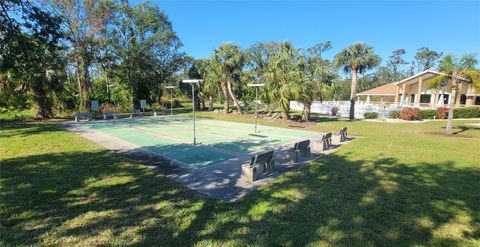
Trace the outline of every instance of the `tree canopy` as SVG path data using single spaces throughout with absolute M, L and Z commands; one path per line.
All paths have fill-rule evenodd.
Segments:
M 417 52 L 413 61 L 405 61 L 406 50 L 402 48 L 395 49 L 384 65 L 380 67 L 381 59 L 370 45 L 357 43 L 343 49 L 330 61 L 325 56 L 333 47 L 332 41 L 324 41 L 307 48 L 296 47 L 292 42 L 269 41 L 256 43 L 243 49 L 235 43 L 223 43 L 213 50 L 210 57 L 195 59 L 181 51 L 183 45 L 167 15 L 158 6 L 147 1 L 134 4 L 121 0 L 82 1 L 78 0 L 49 0 L 41 2 L 7 0 L 0 3 L 0 110 L 13 110 L 34 109 L 39 117 L 50 117 L 60 114 L 67 115 L 77 111 L 91 111 L 90 101 L 99 100 L 103 109 L 109 109 L 114 103 L 118 111 L 138 109 L 141 99 L 147 100 L 151 108 L 163 107 L 170 95 L 164 96 L 167 85 L 175 85 L 174 98 L 190 98 L 192 92 L 178 82 L 186 78 L 202 78 L 206 82 L 195 91 L 197 108 L 213 110 L 216 102 L 223 103 L 224 112 L 229 113 L 233 110 L 240 114 L 250 111 L 256 90 L 247 87 L 247 83 L 266 83 L 259 91 L 259 99 L 268 105 L 268 115 L 280 107 L 282 118 L 290 118 L 290 101 L 295 100 L 304 104 L 302 120 L 309 121 L 311 104 L 317 100 L 354 100 L 357 89 L 365 90 L 404 78 L 416 70 L 445 68 L 445 59 L 438 63 L 444 54 L 422 46 Z M 467 72 L 462 75 L 470 78 Z M 229 105 L 233 101 L 234 109 Z

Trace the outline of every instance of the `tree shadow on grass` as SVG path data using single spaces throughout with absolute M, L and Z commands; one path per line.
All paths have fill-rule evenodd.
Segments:
M 322 157 L 299 171 L 291 173 L 247 196 L 240 202 L 229 204 L 211 199 L 199 197 L 196 193 L 174 183 L 154 170 L 130 162 L 109 151 L 90 151 L 84 152 L 57 153 L 2 159 L 1 196 L 2 240 L 6 245 L 65 244 L 99 245 L 186 246 L 201 244 L 280 245 L 284 246 L 325 245 L 462 245 L 479 238 L 480 220 L 480 170 L 471 168 L 461 168 L 452 161 L 436 164 L 427 163 L 413 164 L 404 164 L 395 159 L 379 157 L 373 160 L 352 161 L 345 156 L 332 154 Z
M 475 182 L 480 178 L 480 171 L 476 169 L 457 169 L 453 161 L 440 164 L 421 163 L 413 166 L 400 163 L 396 159 L 382 158 L 377 160 L 352 162 L 339 155 L 330 155 L 316 162 L 300 172 L 289 174 L 273 184 L 249 195 L 241 203 L 219 207 L 213 212 L 209 207 L 197 213 L 197 219 L 175 239 L 180 242 L 185 238 L 200 241 L 205 244 L 232 242 L 243 244 L 302 246 L 322 244 L 355 245 L 361 246 L 370 245 L 437 245 L 441 244 L 462 245 L 469 240 L 471 245 L 479 236 L 480 212 L 480 184 Z M 153 243 L 155 232 L 144 228 L 147 245 Z
M 35 135 L 47 132 L 52 133 L 61 131 L 65 131 L 53 125 L 39 124 L 28 124 L 28 128 L 25 129 L 20 132 L 14 130 L 21 128 L 25 128 L 25 123 L 18 123 L 20 124 L 13 123 L 9 123 L 11 124 L 0 125 L 0 137 L 4 138 L 13 137 L 24 137 L 32 135 Z

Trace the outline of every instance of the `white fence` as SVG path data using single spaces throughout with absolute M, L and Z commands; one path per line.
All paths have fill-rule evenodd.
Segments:
M 338 111 L 337 115 L 344 117 L 349 117 L 350 101 L 322 101 L 324 102 L 317 101 L 313 101 L 311 108 L 311 113 L 317 113 L 331 115 L 331 110 L 334 106 L 338 107 Z M 401 107 L 394 105 L 385 105 L 375 104 L 364 102 L 356 102 L 355 107 L 355 118 L 360 119 L 364 119 L 364 113 L 369 112 L 376 112 L 379 114 L 379 118 L 388 118 L 389 112 L 395 110 L 399 110 Z M 295 101 L 290 101 L 290 108 L 294 110 L 303 110 L 303 104 Z

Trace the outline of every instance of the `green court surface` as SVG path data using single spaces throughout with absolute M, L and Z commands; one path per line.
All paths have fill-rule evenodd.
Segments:
M 312 132 L 259 125 L 258 132 L 254 134 L 254 125 L 224 121 L 205 119 L 196 119 L 196 136 L 197 142 L 205 145 L 193 146 L 193 119 L 184 117 L 145 117 L 147 118 L 113 120 L 89 122 L 82 122 L 81 125 L 100 132 L 142 147 L 159 154 L 165 156 L 200 167 L 248 153 L 270 148 L 289 141 L 306 137 L 313 134 Z

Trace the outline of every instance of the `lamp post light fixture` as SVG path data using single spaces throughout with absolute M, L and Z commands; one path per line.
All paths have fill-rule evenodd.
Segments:
M 193 145 L 196 145 L 196 137 L 195 118 L 195 84 L 200 84 L 204 82 L 204 80 L 202 79 L 188 79 L 186 80 L 182 80 L 182 83 L 189 84 L 190 84 L 192 88 L 192 92 L 193 114 Z
M 257 114 L 258 108 L 258 88 L 261 87 L 265 86 L 265 84 L 263 83 L 255 83 L 257 84 L 250 83 L 252 84 L 247 84 L 248 87 L 254 87 L 255 89 L 255 128 L 254 133 L 257 133 L 257 129 L 258 113 Z
M 171 101 L 170 99 L 171 107 L 170 105 L 171 114 L 170 114 L 172 118 L 173 116 L 173 89 L 176 87 L 172 86 L 167 86 L 164 88 L 170 89 L 171 93 Z

